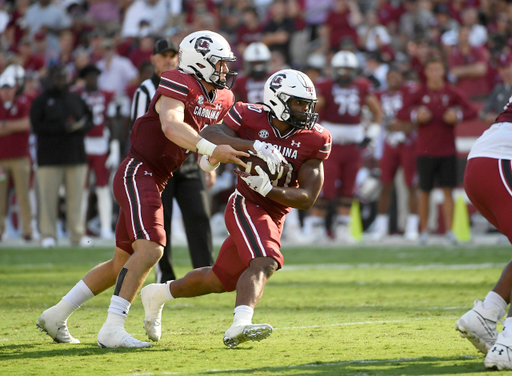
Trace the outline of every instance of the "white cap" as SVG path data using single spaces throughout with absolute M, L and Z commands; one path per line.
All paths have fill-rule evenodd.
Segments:
M 7 87 L 12 88 L 16 86 L 16 81 L 14 76 L 9 74 L 2 74 L 0 77 L 0 88 L 3 88 L 7 86 Z

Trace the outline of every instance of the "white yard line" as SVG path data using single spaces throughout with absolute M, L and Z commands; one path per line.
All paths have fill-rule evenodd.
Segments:
M 395 269 L 416 271 L 437 269 L 444 270 L 467 270 L 478 269 L 501 268 L 508 264 L 504 263 L 492 263 L 470 264 L 450 264 L 434 263 L 417 265 L 378 263 L 361 263 L 357 264 L 341 263 L 339 264 L 334 263 L 330 264 L 315 264 L 293 265 L 285 265 L 281 271 L 309 270 L 324 269 Z

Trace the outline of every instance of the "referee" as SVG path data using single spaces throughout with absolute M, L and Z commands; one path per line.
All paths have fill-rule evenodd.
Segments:
M 157 283 L 163 283 L 176 279 L 172 265 L 171 248 L 171 226 L 173 203 L 175 197 L 181 210 L 186 234 L 193 266 L 195 268 L 213 265 L 212 242 L 208 201 L 203 174 L 197 163 L 197 156 L 191 152 L 182 167 L 174 172 L 173 177 L 169 179 L 161 197 L 164 211 L 164 224 L 167 240 L 163 256 L 155 266 Z M 165 71 L 176 69 L 178 62 L 178 50 L 172 41 L 168 38 L 163 38 L 156 41 L 151 61 L 155 69 L 153 76 L 142 83 L 136 92 L 132 103 L 131 116 L 132 127 L 137 118 L 143 116 L 146 112 L 159 84 L 161 75 Z

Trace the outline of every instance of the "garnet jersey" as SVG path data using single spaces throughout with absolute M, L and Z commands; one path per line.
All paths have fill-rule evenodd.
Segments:
M 130 148 L 128 156 L 148 164 L 156 175 L 157 183 L 162 190 L 167 180 L 171 177 L 173 172 L 182 165 L 186 158 L 187 150 L 177 145 L 168 139 L 163 132 L 158 113 L 155 110 L 155 104 L 162 95 L 184 102 L 185 108 L 184 122 L 191 126 L 194 130 L 198 132 L 207 125 L 220 122 L 234 103 L 234 94 L 229 90 L 215 90 L 209 95 L 203 84 L 192 76 L 179 70 L 171 70 L 163 73 L 157 90 L 145 115 L 137 119 L 130 136 Z
M 320 113 L 320 117 L 321 121 L 325 121 L 336 124 L 351 125 L 359 125 L 361 122 L 361 109 L 365 103 L 366 97 L 370 92 L 372 83 L 368 80 L 363 78 L 356 78 L 353 82 L 346 86 L 342 86 L 330 79 L 317 82 L 316 85 L 317 95 L 323 96 L 325 100 L 325 104 Z
M 268 76 L 261 80 L 257 80 L 249 76 L 244 76 L 237 79 L 233 88 L 237 100 L 247 103 L 258 103 L 263 102 L 264 85 L 269 76 Z
M 0 159 L 5 159 L 27 157 L 29 156 L 29 141 L 30 131 L 27 129 L 26 131 L 14 132 L 0 137 Z M 0 101 L 0 122 L 5 120 L 6 121 L 22 119 L 29 117 L 30 104 L 25 95 L 17 98 L 8 106 Z
M 294 128 L 285 135 L 281 135 L 279 131 L 272 125 L 269 113 L 263 110 L 263 106 L 259 105 L 237 102 L 229 112 L 223 122 L 234 130 L 241 139 L 258 140 L 275 145 L 288 162 L 290 169 L 287 175 L 282 177 L 277 183 L 278 186 L 289 187 L 298 187 L 297 173 L 302 164 L 309 159 L 327 159 L 331 149 L 331 134 L 317 123 L 312 130 L 301 130 Z M 236 188 L 245 198 L 259 205 L 269 213 L 273 219 L 280 219 L 290 211 L 290 207 L 285 206 L 263 196 L 249 188 L 242 179 L 238 179 Z
M 404 105 L 397 115 L 398 119 L 404 121 L 415 121 L 415 114 L 418 106 L 424 106 L 428 108 L 432 114 L 432 119 L 427 123 L 418 126 L 417 156 L 440 157 L 448 156 L 456 154 L 454 125 L 446 124 L 443 120 L 443 115 L 448 109 L 453 108 L 458 110 L 459 121 L 471 119 L 477 116 L 477 112 L 474 106 L 459 90 L 448 84 L 436 91 L 430 90 L 424 83 L 418 90 L 404 99 Z
M 376 93 L 377 98 L 379 99 L 382 107 L 383 113 L 383 125 L 386 127 L 396 121 L 396 117 L 399 110 L 401 110 L 403 106 L 404 98 L 418 90 L 418 86 L 412 83 L 404 83 L 399 89 L 395 91 L 385 90 L 377 92 Z
M 115 117 L 117 109 L 114 99 L 114 93 L 106 91 L 100 90 L 93 92 L 88 92 L 84 90 L 79 90 L 78 92 L 92 111 L 94 127 L 85 135 L 88 137 L 103 137 L 105 126 L 105 119 Z

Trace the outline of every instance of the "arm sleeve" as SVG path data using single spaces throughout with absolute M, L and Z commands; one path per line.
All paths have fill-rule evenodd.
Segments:
M 475 118 L 477 115 L 477 111 L 475 107 L 467 98 L 464 94 L 456 89 L 454 89 L 455 103 L 461 107 L 462 117 L 461 121 L 462 120 L 467 120 Z
M 420 90 L 419 90 L 409 95 L 404 98 L 404 101 L 402 109 L 398 111 L 397 115 L 397 119 L 403 121 L 412 121 L 411 118 L 411 114 L 413 110 L 413 106 L 420 103 L 419 99 L 420 99 L 422 94 Z
M 189 90 L 185 80 L 180 76 L 181 74 L 176 71 L 170 71 L 162 73 L 161 79 L 159 85 L 157 89 L 157 93 L 169 97 L 173 98 L 180 101 L 184 102 L 188 99 Z
M 242 102 L 237 102 L 234 106 L 233 105 L 224 118 L 223 121 L 224 125 L 225 124 L 238 133 L 239 130 L 242 124 L 242 116 L 244 108 Z

